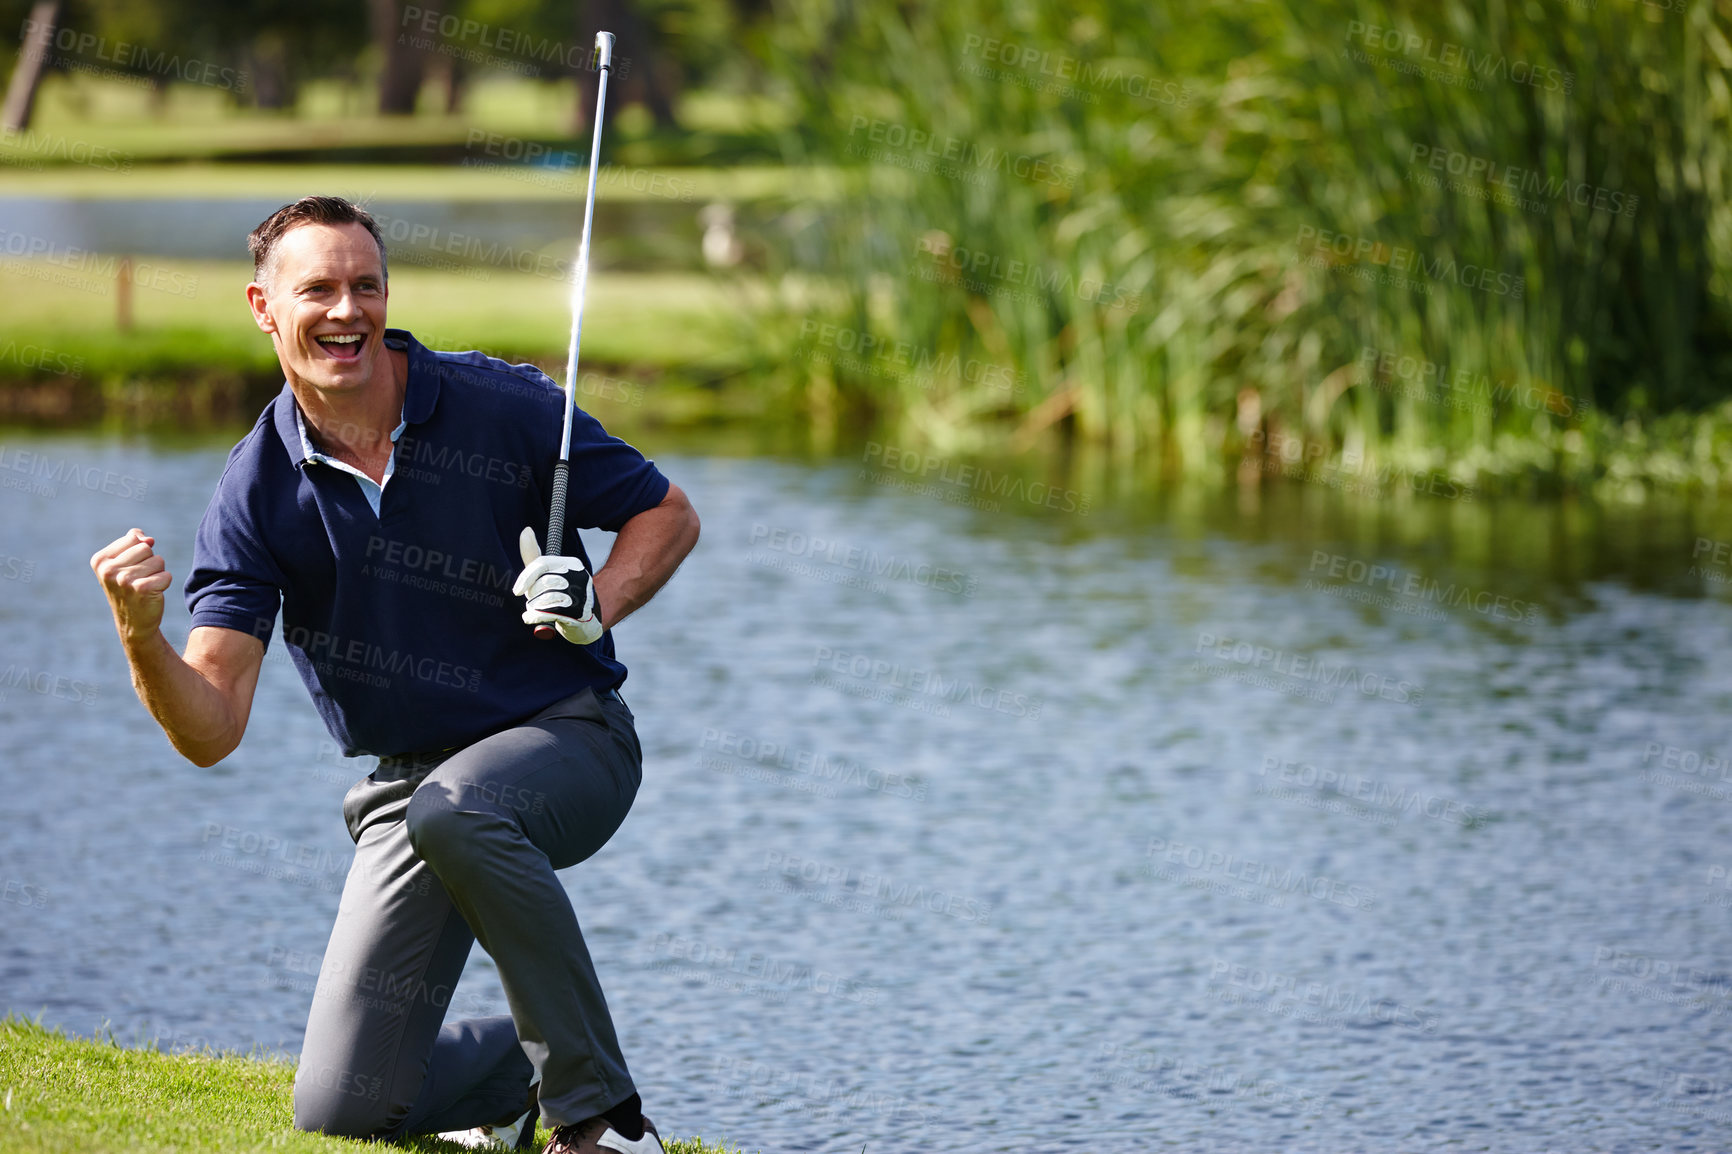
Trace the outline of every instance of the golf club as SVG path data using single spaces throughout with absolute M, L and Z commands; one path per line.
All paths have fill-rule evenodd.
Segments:
M 595 47 L 599 75 L 588 176 L 588 188 L 572 296 L 572 322 L 564 384 L 565 403 L 560 455 L 555 468 L 544 552 L 559 555 L 563 547 L 571 438 L 575 400 L 575 377 L 579 355 L 599 152 L 614 37 L 610 32 L 597 32 Z M 541 640 L 550 640 L 558 635 L 555 627 L 546 623 L 535 626 L 534 635 Z

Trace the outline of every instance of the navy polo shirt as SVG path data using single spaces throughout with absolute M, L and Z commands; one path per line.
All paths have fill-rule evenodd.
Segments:
M 480 353 L 433 353 L 403 330 L 387 329 L 386 344 L 408 350 L 409 368 L 394 468 L 375 509 L 353 475 L 305 457 L 293 394 L 287 384 L 232 453 L 197 532 L 186 596 L 193 627 L 218 626 L 269 640 L 280 607 L 284 642 L 330 732 L 348 755 L 389 755 L 463 746 L 521 721 L 585 687 L 614 689 L 627 677 L 609 631 L 589 647 L 535 639 L 510 588 L 523 567 L 517 539 L 525 525 L 544 535 L 562 425 L 564 392 L 533 365 L 511 365 Z M 573 415 L 565 552 L 591 566 L 578 529 L 617 531 L 628 519 L 662 502 L 670 484 L 651 462 L 579 409 Z

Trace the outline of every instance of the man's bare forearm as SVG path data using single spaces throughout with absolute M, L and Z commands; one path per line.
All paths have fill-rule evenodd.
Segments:
M 135 691 L 179 752 L 199 765 L 214 764 L 234 748 L 244 730 L 264 646 L 257 638 L 227 629 L 195 628 L 188 640 L 186 657 L 176 652 L 160 631 L 166 593 L 173 580 L 164 561 L 154 550 L 155 538 L 135 527 L 93 554 L 90 564 L 108 599 L 116 630 L 126 654 Z
M 667 582 L 697 542 L 700 529 L 698 516 L 683 492 L 673 485 L 663 503 L 632 518 L 620 530 L 606 564 L 593 577 L 603 626 L 611 628 L 648 601 Z
M 174 746 L 186 759 L 205 767 L 226 757 L 239 743 L 245 723 L 235 717 L 229 696 L 213 685 L 206 675 L 180 655 L 158 629 L 152 635 L 123 640 L 135 692 Z

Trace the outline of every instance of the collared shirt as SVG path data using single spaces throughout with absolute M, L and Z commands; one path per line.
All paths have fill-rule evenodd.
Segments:
M 589 646 L 536 641 L 511 587 L 522 566 L 517 537 L 526 525 L 543 536 L 564 411 L 564 392 L 532 365 L 510 365 L 478 353 L 435 353 L 404 331 L 391 329 L 385 342 L 409 353 L 409 372 L 389 483 L 371 493 L 316 457 L 287 384 L 232 453 L 198 529 L 186 592 L 193 627 L 221 626 L 270 641 L 280 609 L 284 642 L 331 734 L 348 754 L 392 755 L 466 745 L 519 722 L 587 686 L 600 693 L 623 684 L 627 669 L 617 660 L 611 630 Z M 668 481 L 651 462 L 579 409 L 573 419 L 566 540 L 559 550 L 591 566 L 580 529 L 613 531 L 666 497 Z
M 388 458 L 380 481 L 376 482 L 363 471 L 345 462 L 316 450 L 308 435 L 303 412 L 297 403 L 295 407 L 295 417 L 304 459 L 310 462 L 323 464 L 354 475 L 376 516 L 379 512 L 384 485 L 390 480 L 395 468 L 396 453 L 395 446 L 407 425 L 406 419 L 402 419 L 390 435 L 393 447 Z

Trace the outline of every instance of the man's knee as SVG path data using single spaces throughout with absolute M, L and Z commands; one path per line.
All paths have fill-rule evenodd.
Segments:
M 299 1130 L 349 1138 L 366 1138 L 383 1131 L 390 1125 L 382 1077 L 362 1075 L 332 1066 L 307 1066 L 304 1061 L 296 1076 L 293 1099 L 294 1126 Z
M 447 852 L 465 848 L 473 841 L 474 823 L 479 819 L 485 820 L 485 815 L 461 809 L 449 786 L 425 784 L 412 796 L 404 816 L 404 830 L 410 845 L 422 860 L 435 863 Z

